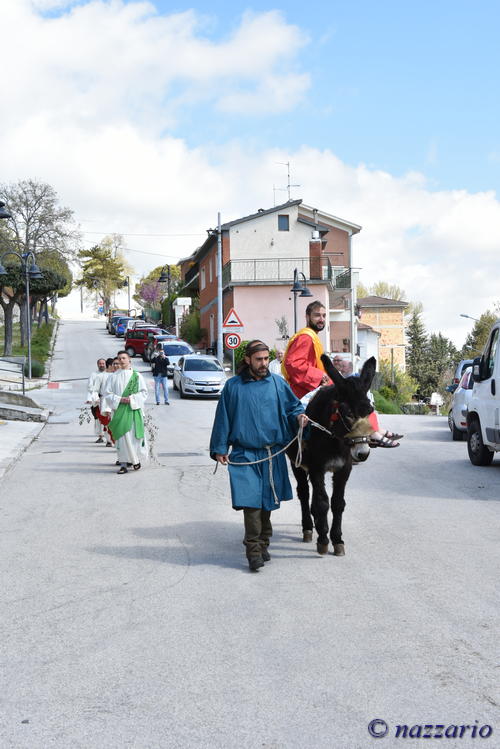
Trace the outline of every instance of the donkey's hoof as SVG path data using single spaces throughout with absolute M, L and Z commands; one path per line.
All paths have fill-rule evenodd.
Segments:
M 324 544 L 317 542 L 317 550 L 318 554 L 323 555 L 327 554 L 328 552 L 329 545 L 328 543 Z
M 306 530 L 304 531 L 303 532 L 303 542 L 312 542 L 313 538 L 313 532 L 310 530 Z
M 336 556 L 344 556 L 345 554 L 345 547 L 343 543 L 338 543 L 333 545 L 333 554 Z

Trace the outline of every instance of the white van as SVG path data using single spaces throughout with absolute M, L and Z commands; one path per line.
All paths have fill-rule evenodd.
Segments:
M 467 437 L 469 458 L 474 465 L 483 466 L 488 465 L 492 462 L 495 452 L 500 451 L 500 320 L 497 320 L 493 326 L 481 357 L 474 358 L 473 373 L 474 384 L 468 408 L 467 421 Z

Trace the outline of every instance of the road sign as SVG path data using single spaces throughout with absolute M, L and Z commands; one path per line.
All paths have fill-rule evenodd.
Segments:
M 230 333 L 225 336 L 226 348 L 235 349 L 241 344 L 241 336 L 237 333 Z
M 223 322 L 223 328 L 227 328 L 231 329 L 238 328 L 242 328 L 243 324 L 241 320 L 237 314 L 234 308 L 231 308 L 225 318 Z

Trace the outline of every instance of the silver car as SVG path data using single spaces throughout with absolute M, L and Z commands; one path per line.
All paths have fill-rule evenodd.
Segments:
M 226 376 L 222 366 L 216 357 L 207 355 L 194 355 L 182 356 L 174 367 L 173 378 L 173 390 L 178 390 L 181 398 L 189 396 L 206 397 L 218 397 L 226 381 Z
M 448 417 L 449 426 L 452 433 L 452 439 L 460 442 L 467 431 L 467 417 L 468 407 L 474 383 L 472 376 L 472 367 L 468 366 L 463 373 L 453 396 L 451 407 Z

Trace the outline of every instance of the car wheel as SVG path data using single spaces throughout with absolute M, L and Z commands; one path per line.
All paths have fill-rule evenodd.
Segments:
M 467 434 L 468 452 L 471 463 L 477 466 L 485 466 L 490 465 L 495 454 L 487 448 L 483 443 L 480 424 L 477 419 L 473 419 L 469 425 Z
M 452 424 L 452 440 L 455 441 L 462 441 L 463 439 L 464 433 L 455 426 L 454 421 Z
M 178 388 L 175 381 L 175 377 L 173 380 L 173 390 L 176 391 L 178 390 Z
M 179 394 L 181 399 L 185 399 L 187 397 L 182 387 L 182 385 L 180 382 L 179 389 Z
M 131 347 L 127 347 L 126 350 L 127 354 L 132 358 L 133 357 L 135 357 L 135 350 Z
M 450 410 L 448 413 L 448 426 L 451 432 L 452 430 L 453 432 L 453 427 L 454 425 L 452 411 L 450 408 Z

